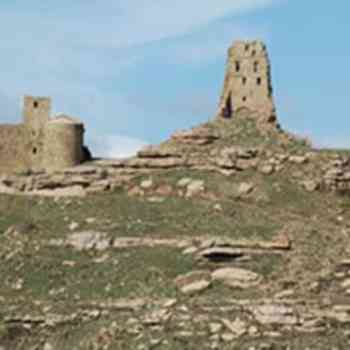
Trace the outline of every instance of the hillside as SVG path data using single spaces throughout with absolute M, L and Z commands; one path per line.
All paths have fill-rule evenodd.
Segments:
M 345 349 L 349 348 L 350 322 L 350 254 L 349 239 L 350 199 L 347 194 L 350 179 L 348 152 L 314 150 L 304 141 L 295 138 L 273 124 L 260 125 L 255 115 L 245 111 L 228 120 L 217 119 L 186 132 L 177 133 L 163 144 L 143 150 L 137 157 L 122 161 L 97 161 L 60 173 L 3 175 L 2 192 L 0 204 L 0 266 L 2 281 L 0 288 L 0 344 L 3 349 L 225 349 Z

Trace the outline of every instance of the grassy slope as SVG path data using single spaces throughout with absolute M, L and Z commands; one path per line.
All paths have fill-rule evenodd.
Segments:
M 0 315 L 4 318 L 16 314 L 42 314 L 44 309 L 68 315 L 82 310 L 81 304 L 122 298 L 176 298 L 189 307 L 193 317 L 200 314 L 195 305 L 197 299 L 214 306 L 223 304 L 231 298 L 255 298 L 268 297 L 289 287 L 295 290 L 296 296 L 312 300 L 327 297 L 333 300 L 349 301 L 347 295 L 341 295 L 331 277 L 339 260 L 348 256 L 348 232 L 346 223 L 350 217 L 349 211 L 350 199 L 332 193 L 306 192 L 292 180 L 290 173 L 299 169 L 294 165 L 275 175 L 266 176 L 252 170 L 241 172 L 229 177 L 204 171 L 176 170 L 152 174 L 155 185 L 171 185 L 174 189 L 178 180 L 184 177 L 204 180 L 208 196 L 187 199 L 173 194 L 160 203 L 149 203 L 148 196 L 141 198 L 129 197 L 124 188 L 113 193 L 93 195 L 83 199 L 45 199 L 0 195 L 0 274 L 3 282 L 0 286 Z M 79 230 L 94 230 L 106 232 L 110 237 L 177 237 L 220 236 L 238 239 L 270 240 L 285 231 L 294 242 L 291 252 L 278 256 L 263 256 L 235 264 L 261 273 L 264 277 L 262 289 L 234 290 L 217 283 L 197 297 L 185 297 L 178 293 L 173 282 L 176 276 L 197 269 L 214 269 L 213 264 L 196 261 L 191 255 L 184 256 L 179 249 L 157 247 L 153 248 L 111 249 L 101 252 L 77 252 L 69 248 L 49 246 L 50 239 L 66 237 L 71 222 L 79 223 Z M 112 313 L 89 322 L 67 322 L 53 328 L 42 328 L 36 324 L 27 329 L 18 324 L 0 324 L 0 342 L 12 349 L 27 349 L 48 339 L 59 349 L 88 349 L 89 340 L 95 340 L 102 328 L 117 323 L 110 343 L 111 349 L 135 349 L 139 346 L 152 343 L 150 339 L 159 338 L 166 339 L 159 349 L 191 349 L 206 348 L 208 336 L 207 323 L 192 323 L 188 325 L 193 335 L 187 340 L 175 337 L 176 329 L 167 327 L 159 333 L 156 329 L 145 328 L 139 336 L 130 336 L 125 331 L 131 316 L 126 313 Z M 300 141 L 281 146 L 276 135 L 261 135 L 250 121 L 241 124 L 211 126 L 225 136 L 219 141 L 224 145 L 235 144 L 265 147 L 277 152 L 285 150 L 307 151 L 307 146 Z M 280 344 L 288 342 L 298 348 L 308 345 L 327 350 L 337 336 L 341 345 L 345 341 L 336 329 L 318 339 L 310 336 L 276 340 Z M 237 197 L 237 185 L 245 180 L 254 183 L 256 188 L 252 195 L 242 199 Z M 3 233 L 13 224 L 33 225 L 32 230 L 27 227 L 17 235 Z M 321 289 L 315 294 L 309 290 L 310 283 L 321 280 Z M 255 342 L 239 340 L 236 344 L 238 349 Z M 219 213 L 213 208 L 219 203 L 223 210 Z M 19 279 L 23 285 L 21 289 L 15 289 Z M 96 218 L 95 222 L 88 224 L 86 218 Z M 340 212 L 343 218 L 341 222 L 336 219 Z M 222 343 L 220 349 L 232 348 Z M 133 180 L 138 184 L 143 177 Z M 230 317 L 240 313 L 236 310 Z

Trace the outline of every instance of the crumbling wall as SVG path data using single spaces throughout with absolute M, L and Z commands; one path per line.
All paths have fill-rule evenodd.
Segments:
M 30 167 L 30 162 L 31 162 L 29 154 L 28 149 L 30 145 L 29 136 L 27 128 L 23 125 L 0 125 L 0 171 L 15 170 L 20 170 L 25 169 Z

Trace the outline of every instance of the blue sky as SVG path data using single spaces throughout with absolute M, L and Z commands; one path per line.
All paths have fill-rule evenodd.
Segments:
M 227 47 L 236 39 L 261 39 L 267 43 L 272 63 L 272 76 L 279 119 L 283 127 L 295 133 L 311 137 L 316 145 L 335 147 L 350 147 L 350 121 L 347 103 L 350 99 L 350 47 L 347 36 L 350 32 L 350 2 L 271 0 L 103 0 L 47 1 L 1 0 L 0 7 L 1 84 L 0 89 L 1 122 L 16 122 L 20 120 L 20 99 L 23 94 L 50 95 L 54 100 L 54 111 L 67 113 L 80 118 L 85 122 L 87 130 L 86 139 L 93 152 L 101 156 L 123 156 L 131 153 L 144 144 L 161 142 L 176 130 L 190 127 L 213 118 L 221 91 Z

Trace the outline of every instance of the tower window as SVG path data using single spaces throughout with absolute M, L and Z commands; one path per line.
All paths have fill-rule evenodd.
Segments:
M 252 52 L 252 56 L 256 56 L 256 50 L 253 50 Z
M 36 108 L 38 108 L 39 105 L 38 101 L 34 101 L 33 103 L 33 107 Z
M 240 70 L 240 63 L 241 62 L 237 61 L 236 60 L 235 65 L 236 72 L 239 72 Z
M 246 85 L 247 79 L 248 78 L 244 77 L 242 79 L 242 84 L 245 85 Z
M 255 61 L 257 62 L 254 62 L 254 72 L 257 73 L 259 68 L 259 62 Z
M 257 85 L 259 85 L 260 86 L 262 81 L 260 77 L 258 77 L 257 80 Z
M 245 50 L 246 52 L 249 51 L 249 45 L 247 43 L 245 46 Z
M 37 154 L 37 149 L 35 146 L 32 151 L 32 152 L 34 155 Z
M 231 96 L 230 94 L 226 101 L 225 105 L 222 112 L 223 112 L 222 114 L 223 118 L 228 119 L 232 117 L 232 107 Z
M 243 102 L 246 102 L 247 101 L 247 97 L 245 95 L 242 99 Z

